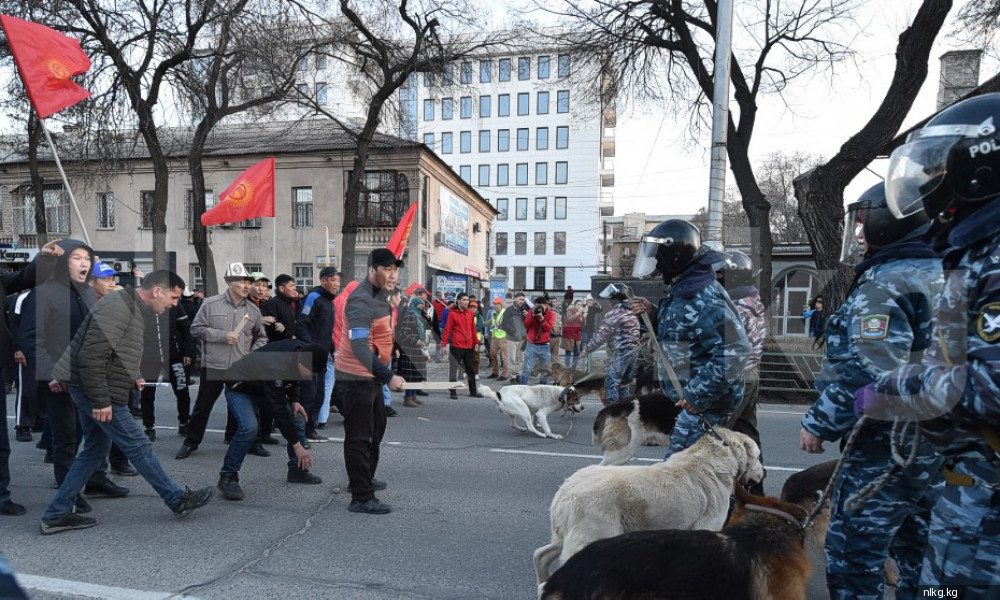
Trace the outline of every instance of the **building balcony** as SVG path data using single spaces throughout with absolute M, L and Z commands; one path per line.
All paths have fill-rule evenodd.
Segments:
M 359 248 L 371 249 L 381 247 L 385 247 L 396 227 L 357 227 L 356 243 Z

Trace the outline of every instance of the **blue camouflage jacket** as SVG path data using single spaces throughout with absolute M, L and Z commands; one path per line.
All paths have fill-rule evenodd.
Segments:
M 658 304 L 658 340 L 676 373 L 684 391 L 684 398 L 702 412 L 731 413 L 741 404 L 744 390 L 744 372 L 750 349 L 749 343 L 736 309 L 722 286 L 716 282 L 714 273 L 709 265 L 695 264 L 684 272 L 668 287 L 667 294 Z M 659 376 L 666 394 L 674 401 L 678 401 L 664 366 L 659 364 Z
M 878 378 L 883 373 L 910 362 L 918 361 L 928 345 L 933 326 L 932 307 L 943 286 L 943 276 L 940 259 L 927 244 L 920 242 L 905 242 L 884 248 L 855 267 L 856 279 L 843 304 L 828 320 L 826 328 L 826 352 L 821 371 L 814 384 L 821 395 L 801 420 L 804 429 L 827 441 L 837 440 L 849 433 L 857 420 L 853 413 L 854 392 Z

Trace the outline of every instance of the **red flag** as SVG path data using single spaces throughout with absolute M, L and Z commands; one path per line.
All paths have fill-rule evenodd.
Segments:
M 386 246 L 397 258 L 401 258 L 410 234 L 414 220 L 417 203 L 413 203 L 404 215 L 391 237 Z
M 46 26 L 6 15 L 0 15 L 0 22 L 5 32 L 19 73 L 24 84 L 29 98 L 39 118 L 45 118 L 63 109 L 90 97 L 90 92 L 72 81 L 71 77 L 85 73 L 92 63 L 81 48 L 78 40 L 64 35 Z
M 268 158 L 252 166 L 239 175 L 231 185 L 222 192 L 219 204 L 201 215 L 201 223 L 205 226 L 236 222 L 257 217 L 274 217 L 275 158 Z

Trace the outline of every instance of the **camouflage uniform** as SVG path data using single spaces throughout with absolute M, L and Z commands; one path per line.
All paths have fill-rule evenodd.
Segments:
M 829 442 L 846 437 L 857 422 L 853 409 L 855 390 L 875 380 L 879 375 L 899 366 L 927 347 L 932 331 L 932 307 L 943 286 L 942 262 L 925 243 L 904 242 L 887 246 L 855 267 L 858 275 L 843 305 L 829 318 L 826 328 L 826 356 L 815 386 L 821 395 L 802 419 L 803 429 Z M 914 598 L 916 591 L 930 511 L 942 488 L 941 467 L 943 461 L 926 440 L 920 443 L 917 460 L 897 473 L 856 514 L 845 508 L 845 502 L 861 488 L 893 467 L 891 448 L 891 423 L 880 421 L 864 427 L 847 457 L 832 502 L 829 530 L 826 539 L 827 583 L 832 599 L 882 598 L 883 592 L 884 564 L 890 549 L 899 566 L 900 576 L 896 598 Z M 912 436 L 900 448 L 903 455 L 908 455 Z
M 605 388 L 608 403 L 613 403 L 632 395 L 632 386 L 621 387 L 623 381 L 635 381 L 638 355 L 639 335 L 639 320 L 626 304 L 618 302 L 606 314 L 599 329 L 583 350 L 583 354 L 589 354 L 606 343 L 609 345 L 610 362 L 607 370 Z
M 684 399 L 691 404 L 713 425 L 725 425 L 742 402 L 744 390 L 744 373 L 750 346 L 736 309 L 721 285 L 717 283 L 710 266 L 696 263 L 679 276 L 667 289 L 667 295 L 660 301 L 657 314 L 658 341 L 676 373 L 682 387 Z M 672 441 L 665 458 L 690 446 L 701 437 L 703 430 L 699 417 L 685 410 L 679 415 L 670 437 Z M 663 365 L 658 362 L 659 376 L 665 394 L 675 402 L 679 400 Z
M 998 479 L 998 451 L 987 442 L 984 431 L 1000 432 L 1000 340 L 1000 200 L 994 200 L 957 225 L 947 235 L 948 246 L 943 265 L 948 274 L 943 294 L 937 303 L 935 315 L 937 332 L 922 364 L 909 364 L 883 376 L 872 386 L 892 414 L 902 414 L 923 419 L 923 427 L 953 473 L 971 477 L 971 481 L 949 481 L 934 507 L 920 584 L 978 586 L 965 589 L 966 598 L 1000 598 L 1000 540 L 1000 483 Z

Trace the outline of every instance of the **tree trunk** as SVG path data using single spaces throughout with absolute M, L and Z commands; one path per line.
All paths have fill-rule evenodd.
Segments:
M 738 138 L 727 144 L 730 166 L 742 198 L 742 204 L 747 215 L 750 227 L 751 249 L 751 260 L 760 270 L 758 284 L 761 300 L 765 308 L 769 310 L 772 300 L 772 292 L 771 288 L 773 239 L 770 228 L 770 205 L 758 185 L 744 145 Z
M 201 266 L 206 296 L 216 295 L 218 291 L 218 282 L 212 249 L 208 243 L 208 229 L 201 224 L 200 216 L 206 211 L 205 196 L 206 188 L 202 161 L 205 141 L 213 125 L 204 118 L 197 126 L 189 154 L 188 163 L 190 173 L 193 199 L 192 204 L 192 226 L 194 245 L 199 264 Z
M 46 214 L 44 196 L 44 181 L 39 172 L 37 155 L 43 133 L 41 129 L 41 124 L 37 118 L 32 115 L 29 119 L 28 124 L 29 133 L 28 138 L 28 162 L 31 185 L 34 198 L 34 222 L 36 233 L 37 247 L 41 248 L 48 242 Z
M 796 197 L 799 203 L 799 214 L 811 245 L 825 300 L 824 307 L 827 315 L 839 307 L 854 276 L 852 268 L 840 263 L 842 225 L 845 212 L 843 205 L 843 192 L 847 184 L 843 179 L 846 173 L 836 174 L 828 163 L 817 167 L 796 178 L 793 182 Z
M 365 125 L 357 139 L 357 144 L 353 164 L 353 170 L 349 179 L 344 201 L 344 221 L 342 229 L 343 238 L 342 251 L 342 272 L 346 274 L 344 278 L 344 282 L 355 279 L 355 252 L 357 233 L 361 183 L 363 179 L 371 142 L 377 130 L 380 120 L 381 111 L 388 95 L 392 90 L 386 91 L 385 87 L 392 85 L 388 83 L 375 94 L 369 107 Z
M 168 199 L 169 165 L 158 138 L 158 133 L 152 113 L 151 105 L 143 103 L 135 107 L 139 120 L 139 130 L 147 147 L 153 167 L 154 181 L 154 193 L 152 211 L 152 245 L 153 269 L 168 269 L 168 265 L 166 249 L 166 214 Z

